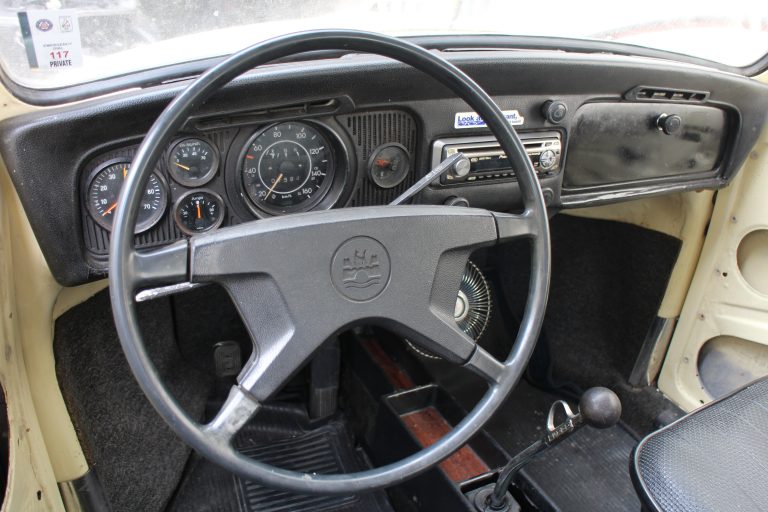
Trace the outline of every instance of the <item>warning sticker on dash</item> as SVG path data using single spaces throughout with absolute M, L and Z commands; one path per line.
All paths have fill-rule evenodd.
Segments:
M 44 69 L 64 69 L 82 66 L 82 48 L 78 20 L 75 10 L 44 10 L 40 9 L 17 13 L 22 35 L 30 67 Z

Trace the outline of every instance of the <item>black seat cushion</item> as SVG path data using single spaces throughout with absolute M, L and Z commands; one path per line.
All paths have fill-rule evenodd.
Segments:
M 768 511 L 768 379 L 760 379 L 727 397 L 707 405 L 643 439 L 634 450 L 631 462 L 631 471 L 635 487 L 648 510 L 663 512 L 752 511 Z

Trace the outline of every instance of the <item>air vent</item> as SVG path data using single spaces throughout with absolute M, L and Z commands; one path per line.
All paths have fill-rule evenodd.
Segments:
M 629 91 L 625 96 L 627 100 L 642 101 L 658 101 L 673 102 L 696 103 L 703 103 L 709 98 L 709 92 L 675 89 L 647 86 L 638 86 Z

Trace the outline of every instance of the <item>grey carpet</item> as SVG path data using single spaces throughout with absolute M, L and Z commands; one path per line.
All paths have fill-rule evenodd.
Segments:
M 552 250 L 552 274 L 550 295 L 541 338 L 534 359 L 539 363 L 547 359 L 551 379 L 556 383 L 573 383 L 583 389 L 599 385 L 609 387 L 618 393 L 624 405 L 623 420 L 639 435 L 652 431 L 655 417 L 672 405 L 654 387 L 632 388 L 627 381 L 648 330 L 659 308 L 673 266 L 680 248 L 680 241 L 672 237 L 629 224 L 559 215 L 551 220 Z M 528 269 L 528 250 L 511 244 L 497 253 L 497 265 L 510 308 L 519 317 L 526 296 Z
M 170 430 L 148 402 L 131 373 L 119 344 L 112 317 L 108 294 L 104 291 L 61 316 L 56 322 L 54 344 L 57 376 L 69 411 L 90 465 L 95 468 L 114 511 L 158 511 L 164 508 L 179 482 L 190 451 Z M 211 385 L 210 379 L 183 362 L 176 346 L 170 303 L 165 299 L 142 304 L 139 311 L 147 348 L 160 374 L 177 400 L 194 417 L 201 416 Z

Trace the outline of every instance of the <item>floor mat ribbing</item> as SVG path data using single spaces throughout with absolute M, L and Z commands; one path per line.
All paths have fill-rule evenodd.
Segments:
M 170 509 L 180 511 L 263 512 L 314 512 L 337 511 L 343 512 L 382 511 L 392 511 L 383 492 L 360 495 L 326 496 L 297 494 L 265 487 L 255 482 L 243 480 L 195 455 Z M 239 451 L 249 457 L 285 469 L 306 473 L 329 474 L 364 470 L 349 441 L 343 423 L 335 421 L 316 429 L 305 429 L 300 425 L 302 421 L 295 413 L 288 410 L 272 410 L 255 418 L 238 436 L 235 443 Z

